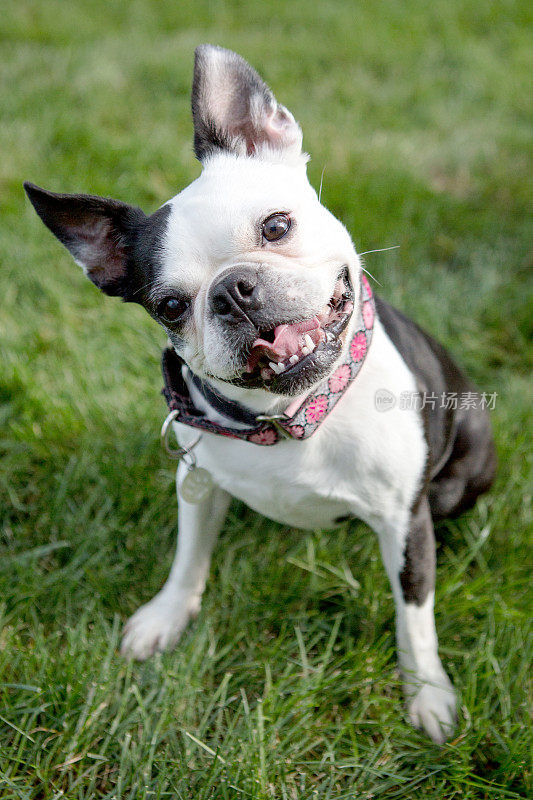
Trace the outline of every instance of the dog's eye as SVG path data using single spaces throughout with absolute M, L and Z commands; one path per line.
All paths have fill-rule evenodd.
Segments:
M 158 305 L 158 315 L 168 322 L 175 322 L 182 316 L 189 306 L 189 301 L 183 298 L 173 297 L 167 297 Z
M 282 213 L 276 213 L 268 217 L 262 224 L 262 233 L 264 238 L 268 241 L 276 241 L 283 237 L 288 231 L 291 225 L 290 217 L 286 214 Z

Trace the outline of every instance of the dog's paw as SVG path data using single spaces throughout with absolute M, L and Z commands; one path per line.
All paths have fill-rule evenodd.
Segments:
M 175 596 L 169 597 L 163 590 L 149 602 L 138 609 L 127 622 L 124 628 L 121 649 L 122 656 L 142 661 L 146 660 L 156 652 L 167 650 L 175 646 L 188 622 L 199 613 L 202 598 L 196 594 L 188 594 L 180 598 Z
M 443 744 L 454 731 L 457 719 L 455 690 L 447 676 L 444 672 L 436 683 L 423 683 L 415 694 L 411 694 L 408 703 L 408 711 L 410 720 L 413 726 L 424 731 L 436 744 Z M 413 685 L 407 687 L 408 694 L 413 692 Z

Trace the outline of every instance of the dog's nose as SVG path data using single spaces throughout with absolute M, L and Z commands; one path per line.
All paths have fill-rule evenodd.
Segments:
M 212 311 L 218 316 L 229 321 L 237 321 L 245 318 L 249 318 L 250 314 L 259 309 L 261 305 L 261 289 L 256 271 L 245 268 L 238 268 L 227 273 L 212 287 L 209 300 Z

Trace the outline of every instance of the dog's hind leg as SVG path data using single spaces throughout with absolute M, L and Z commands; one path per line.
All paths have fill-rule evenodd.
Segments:
M 407 513 L 406 525 L 397 520 L 392 524 L 386 524 L 378 532 L 382 556 L 393 591 L 396 607 L 396 627 L 398 655 L 408 702 L 409 719 L 415 727 L 422 728 L 436 743 L 442 743 L 453 730 L 456 716 L 456 702 L 453 687 L 442 666 L 438 653 L 438 643 L 434 619 L 435 545 L 432 521 L 427 497 L 423 496 L 414 509 Z
M 198 505 L 188 503 L 180 497 L 178 515 L 178 541 L 176 553 L 168 579 L 158 594 L 149 602 L 137 610 L 125 625 L 121 650 L 124 655 L 140 660 L 145 660 L 155 652 L 167 649 L 175 645 L 189 620 L 198 614 L 209 568 L 212 551 L 225 518 L 231 497 L 222 489 L 214 487 L 207 499 Z M 187 468 L 181 463 L 177 475 L 177 484 L 181 483 Z
M 478 496 L 490 489 L 494 479 L 496 470 L 496 454 L 488 412 L 476 406 L 460 411 L 452 450 L 446 462 L 429 485 L 429 500 L 433 519 L 457 516 L 473 506 Z

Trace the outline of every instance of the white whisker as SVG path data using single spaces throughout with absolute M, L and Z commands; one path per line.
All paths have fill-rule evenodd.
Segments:
M 382 286 L 382 284 L 365 268 L 361 263 L 361 269 L 370 277 L 380 286 Z
M 326 166 L 325 164 L 324 166 L 321 174 L 320 187 L 319 189 L 318 200 L 320 204 L 321 198 L 322 189 L 323 183 L 323 179 Z
M 401 246 L 397 245 L 396 246 L 386 247 L 387 248 L 374 249 L 369 251 L 365 251 L 361 253 L 357 254 L 360 256 L 365 255 L 371 253 L 382 252 L 397 249 Z

